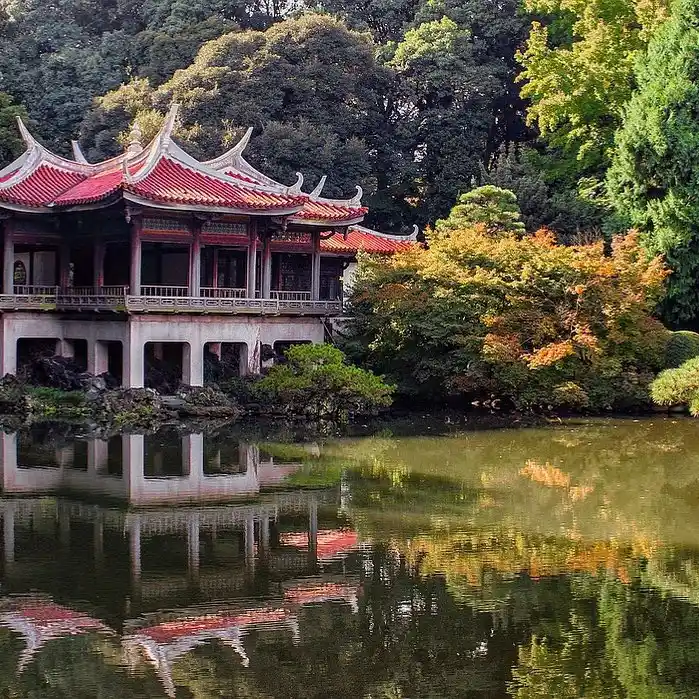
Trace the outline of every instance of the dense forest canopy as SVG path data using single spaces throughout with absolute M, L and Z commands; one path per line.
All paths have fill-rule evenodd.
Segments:
M 478 186 L 491 185 L 514 192 L 528 232 L 547 226 L 565 242 L 581 242 L 638 227 L 651 252 L 663 252 L 675 272 L 665 317 L 676 324 L 696 322 L 699 298 L 687 291 L 693 274 L 699 209 L 676 199 L 694 191 L 695 173 L 677 153 L 692 157 L 693 108 L 687 107 L 681 123 L 673 120 L 673 103 L 692 103 L 694 26 L 699 10 L 696 0 L 324 0 L 0 0 L 0 147 L 4 161 L 22 148 L 11 125 L 14 113 L 26 114 L 34 131 L 53 149 L 68 155 L 70 140 L 78 137 L 90 160 L 112 155 L 135 119 L 147 135 L 155 132 L 172 100 L 183 104 L 177 138 L 197 155 L 211 157 L 226 148 L 250 126 L 255 127 L 249 158 L 279 180 L 291 183 L 302 169 L 309 187 L 328 174 L 327 195 L 348 197 L 360 183 L 372 212 L 367 223 L 393 233 L 433 224 L 447 215 L 458 198 Z M 677 59 L 665 66 L 657 58 L 675 52 Z M 653 132 L 642 132 L 647 119 L 655 120 Z

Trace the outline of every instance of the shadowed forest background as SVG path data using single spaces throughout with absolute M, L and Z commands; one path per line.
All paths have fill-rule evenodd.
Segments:
M 69 155 L 70 140 L 78 138 L 90 161 L 112 155 L 120 148 L 114 140 L 136 116 L 147 137 L 156 129 L 168 104 L 175 99 L 184 105 L 179 137 L 196 155 L 211 156 L 233 143 L 248 125 L 256 128 L 248 154 L 254 163 L 283 181 L 294 182 L 296 169 L 303 171 L 311 188 L 322 174 L 329 174 L 326 196 L 352 195 L 356 183 L 363 185 L 372 213 L 370 224 L 394 232 L 428 224 L 447 213 L 460 193 L 489 182 L 517 192 L 529 230 L 545 225 L 563 234 L 601 230 L 605 212 L 595 195 L 594 178 L 603 179 L 606 143 L 614 132 L 615 94 L 595 105 L 576 105 L 586 123 L 573 124 L 574 115 L 556 114 L 540 100 L 538 82 L 565 68 L 569 80 L 593 79 L 568 65 L 555 66 L 557 50 L 593 40 L 577 29 L 586 4 L 567 0 L 535 0 L 526 8 L 516 1 L 386 0 L 277 3 L 216 0 L 4 0 L 0 28 L 0 88 L 7 94 L 2 96 L 0 143 L 4 162 L 21 150 L 12 115 L 26 112 L 33 128 L 50 148 Z M 618 40 L 617 53 L 639 48 L 643 29 L 625 30 L 635 41 Z M 628 15 L 636 13 L 636 3 L 626 0 L 618 9 Z M 539 103 L 527 126 L 527 98 Z M 615 89 L 628 94 L 630 77 Z M 532 30 L 533 19 L 550 28 Z M 526 67 L 530 82 L 517 78 Z M 588 190 L 579 192 L 582 175 Z
M 170 102 L 183 104 L 177 137 L 196 157 L 211 157 L 232 145 L 249 125 L 255 129 L 247 155 L 256 166 L 283 182 L 294 183 L 297 169 L 305 174 L 307 192 L 327 173 L 326 197 L 349 196 L 360 183 L 371 211 L 366 224 L 387 232 L 408 232 L 416 224 L 422 228 L 446 216 L 460 195 L 484 184 L 514 191 L 528 233 L 547 227 L 564 243 L 578 243 L 637 228 L 649 254 L 664 254 L 672 271 L 663 316 L 671 325 L 695 325 L 699 303 L 699 208 L 697 163 L 699 47 L 697 0 L 404 0 L 293 0 L 287 3 L 207 0 L 2 0 L 0 25 L 0 156 L 5 163 L 23 149 L 13 119 L 21 113 L 49 148 L 69 155 L 71 139 L 77 139 L 91 161 L 116 154 L 135 119 L 147 138 L 155 133 Z

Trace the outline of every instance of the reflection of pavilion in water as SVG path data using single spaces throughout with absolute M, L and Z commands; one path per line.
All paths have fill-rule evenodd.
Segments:
M 356 606 L 356 583 L 345 578 L 346 560 L 357 547 L 357 538 L 339 512 L 340 488 L 318 490 L 282 489 L 285 480 L 299 464 L 276 464 L 253 444 L 211 445 L 201 433 L 166 440 L 129 434 L 110 441 L 84 441 L 59 449 L 26 445 L 15 435 L 2 435 L 2 484 L 5 497 L 0 499 L 3 528 L 3 589 L 16 595 L 38 590 L 58 600 L 85 600 L 95 612 L 80 614 L 52 602 L 0 603 L 0 624 L 25 636 L 24 666 L 47 638 L 110 628 L 123 632 L 123 648 L 131 666 L 140 658 L 154 666 L 170 696 L 175 696 L 170 672 L 173 660 L 197 646 L 215 639 L 234 649 L 244 664 L 247 660 L 242 638 L 251 628 L 298 635 L 297 614 L 303 604 L 337 599 Z M 98 495 L 136 507 L 105 507 L 88 501 Z M 164 617 L 160 609 L 181 609 Z
M 241 442 L 219 442 L 202 434 L 181 435 L 169 432 L 162 435 L 123 435 L 107 440 L 92 439 L 76 440 L 63 447 L 57 447 L 17 434 L 0 434 L 2 462 L 2 491 L 7 495 L 50 493 L 76 494 L 81 497 L 91 495 L 127 501 L 131 505 L 151 505 L 163 503 L 196 503 L 229 502 L 233 499 L 254 495 L 267 488 L 282 485 L 285 479 L 299 468 L 299 464 L 278 464 L 272 457 L 261 454 L 257 445 Z

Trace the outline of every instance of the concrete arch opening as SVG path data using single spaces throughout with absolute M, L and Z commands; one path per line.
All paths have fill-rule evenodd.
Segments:
M 190 367 L 190 357 L 189 344 L 182 342 L 146 342 L 144 349 L 144 367 L 145 371 L 144 384 L 146 388 L 152 388 L 164 395 L 173 395 L 182 383 L 189 383 Z
M 248 345 L 244 342 L 209 342 L 204 345 L 204 383 L 218 383 L 237 377 L 246 375 L 249 371 L 248 362 Z

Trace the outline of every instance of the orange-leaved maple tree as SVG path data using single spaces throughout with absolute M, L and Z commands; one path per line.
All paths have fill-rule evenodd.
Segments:
M 442 227 L 428 234 L 428 244 L 387 259 L 362 257 L 353 294 L 350 351 L 376 370 L 388 375 L 403 391 L 432 397 L 458 395 L 471 400 L 505 399 L 517 407 L 560 407 L 601 409 L 631 407 L 647 402 L 647 385 L 662 365 L 668 332 L 652 315 L 663 294 L 668 271 L 660 258 L 649 258 L 641 248 L 635 231 L 614 239 L 607 250 L 603 242 L 577 246 L 558 245 L 551 233 L 542 230 L 532 235 L 493 231 L 476 225 L 457 229 Z

